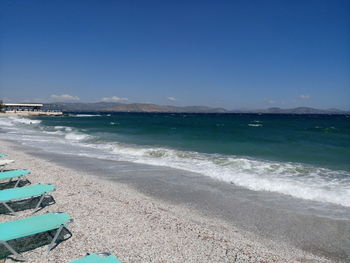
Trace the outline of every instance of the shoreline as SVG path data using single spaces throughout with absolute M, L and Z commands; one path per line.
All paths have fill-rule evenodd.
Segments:
M 185 206 L 167 202 L 153 196 L 147 195 L 125 183 L 97 178 L 98 174 L 93 175 L 29 154 L 22 150 L 15 143 L 0 140 L 0 150 L 10 154 L 11 158 L 17 161 L 7 168 L 22 168 L 31 169 L 32 173 L 29 177 L 32 183 L 54 183 L 58 190 L 52 194 L 57 204 L 46 207 L 37 214 L 49 211 L 63 211 L 69 213 L 74 219 L 76 223 L 69 228 L 73 235 L 71 239 L 63 242 L 47 255 L 42 255 L 43 247 L 22 254 L 28 258 L 35 258 L 27 262 L 68 262 L 89 252 L 106 251 L 114 253 L 124 262 L 276 262 L 330 262 L 325 259 L 286 244 L 265 239 L 218 218 L 203 215 Z M 1 221 L 14 220 L 11 216 L 0 214 Z
M 14 112 L 16 111 L 12 111 L 10 112 L 0 112 L 0 117 L 29 117 L 48 116 L 63 116 L 63 114 L 62 112 L 58 112 L 52 111 L 53 112 L 47 111 L 20 111 Z

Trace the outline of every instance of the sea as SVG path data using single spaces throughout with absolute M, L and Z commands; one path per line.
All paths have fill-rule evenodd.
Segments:
M 337 205 L 350 208 L 350 115 L 302 115 L 238 114 L 122 113 L 111 113 L 89 114 L 71 113 L 66 116 L 58 117 L 45 116 L 32 118 L 18 117 L 0 118 L 0 139 L 14 139 L 24 145 L 32 146 L 50 152 L 89 157 L 108 160 L 123 161 L 169 167 L 198 173 L 211 179 L 255 191 L 262 191 L 281 194 L 295 198 Z

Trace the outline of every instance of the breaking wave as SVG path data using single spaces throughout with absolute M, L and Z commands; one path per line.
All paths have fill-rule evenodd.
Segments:
M 116 144 L 110 150 L 115 154 L 120 156 L 120 160 L 130 161 L 140 163 L 165 166 L 194 172 L 198 172 L 211 178 L 230 183 L 253 190 L 276 192 L 304 199 L 332 203 L 350 207 L 350 184 L 349 173 L 345 171 L 335 171 L 323 168 L 319 168 L 296 163 L 274 162 L 244 158 L 237 156 L 227 156 L 216 154 L 206 154 L 195 152 L 181 151 L 163 148 L 142 148 Z
M 212 178 L 256 191 L 270 191 L 308 200 L 331 203 L 350 207 L 350 173 L 346 171 L 326 169 L 304 164 L 287 162 L 281 162 L 262 160 L 239 156 L 216 154 L 208 154 L 190 151 L 184 151 L 161 147 L 154 147 L 140 146 L 115 142 L 107 142 L 83 132 L 75 128 L 63 126 L 55 126 L 51 127 L 39 125 L 41 121 L 22 118 L 0 118 L 0 125 L 11 129 L 19 125 L 22 128 L 17 130 L 23 132 L 23 126 L 36 129 L 41 132 L 31 132 L 29 141 L 28 135 L 18 136 L 18 140 L 38 147 L 39 145 L 48 151 L 50 143 L 62 144 L 62 152 L 66 152 L 66 144 L 80 147 L 76 154 L 100 158 L 170 167 L 203 174 Z M 50 137 L 45 141 L 45 136 L 52 136 L 61 140 L 54 140 Z M 9 135 L 13 136 L 13 130 Z M 75 154 L 72 150 L 69 154 Z M 255 125 L 260 124 L 254 121 Z M 60 148 L 55 147 L 55 151 Z
M 70 132 L 70 133 L 65 134 L 65 139 L 76 141 L 81 141 L 86 140 L 91 138 L 93 136 L 90 136 L 86 134 L 74 132 Z
M 73 115 L 71 116 L 78 117 L 94 117 L 103 116 L 99 114 L 75 114 L 77 115 Z
M 29 119 L 30 118 L 12 117 L 2 117 L 4 118 L 0 118 L 0 125 L 3 126 L 13 126 L 17 124 L 23 124 L 27 125 L 40 124 L 41 122 L 41 120 Z

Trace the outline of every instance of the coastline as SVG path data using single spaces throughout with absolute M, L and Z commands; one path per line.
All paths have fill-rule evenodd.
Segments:
M 62 116 L 63 114 L 62 112 L 48 111 L 9 111 L 7 112 L 0 112 L 0 117 L 29 117 L 46 116 Z
M 32 183 L 54 183 L 58 190 L 52 194 L 57 203 L 47 207 L 38 213 L 61 211 L 69 213 L 76 222 L 68 228 L 74 235 L 68 240 L 60 243 L 58 247 L 46 255 L 45 248 L 39 248 L 22 254 L 28 258 L 32 259 L 27 262 L 68 262 L 89 252 L 106 251 L 114 253 L 124 262 L 328 262 L 330 261 L 282 242 L 277 242 L 257 236 L 253 232 L 247 231 L 228 223 L 224 220 L 201 214 L 180 204 L 170 203 L 151 195 L 147 195 L 125 183 L 101 179 L 95 170 L 95 175 L 67 167 L 68 166 L 29 154 L 12 142 L 0 141 L 0 150 L 9 154 L 16 162 L 7 168 L 22 168 L 31 169 L 32 173 L 29 178 Z M 12 216 L 0 214 L 1 221 L 14 220 Z

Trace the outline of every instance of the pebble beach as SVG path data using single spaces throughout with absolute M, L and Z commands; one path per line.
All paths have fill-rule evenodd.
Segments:
M 8 165 L 5 169 L 28 169 L 32 171 L 28 178 L 32 184 L 41 183 L 50 183 L 56 185 L 56 190 L 52 195 L 56 203 L 45 207 L 35 214 L 60 211 L 68 213 L 74 220 L 74 224 L 67 227 L 72 234 L 70 238 L 61 242 L 50 252 L 46 253 L 46 246 L 41 246 L 21 253 L 30 262 L 55 262 L 59 263 L 70 262 L 89 253 L 104 251 L 113 252 L 123 263 L 152 262 L 156 263 L 167 262 L 294 262 L 332 262 L 328 259 L 322 258 L 286 244 L 265 239 L 254 234 L 238 228 L 229 222 L 201 214 L 184 206 L 172 204 L 144 194 L 125 184 L 107 180 L 100 179 L 98 174 L 92 176 L 49 161 L 31 155 L 19 149 L 15 143 L 6 141 L 0 141 L 0 152 L 8 154 L 16 163 Z M 28 209 L 15 216 L 8 215 L 1 213 L 0 218 L 1 222 L 13 220 L 31 215 Z M 40 237 L 33 237 L 28 242 L 35 244 L 39 239 L 47 238 L 40 234 Z M 16 262 L 9 257 L 0 262 Z

